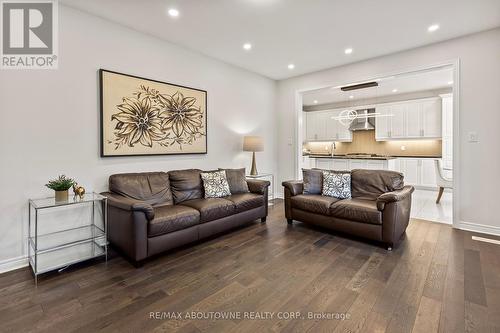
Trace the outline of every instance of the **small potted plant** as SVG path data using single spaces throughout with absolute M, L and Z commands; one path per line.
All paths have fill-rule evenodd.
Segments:
M 59 177 L 53 180 L 50 180 L 45 186 L 55 191 L 55 198 L 56 202 L 64 201 L 68 200 L 68 190 L 76 183 L 73 179 L 69 178 L 68 178 L 64 175 L 60 175 Z

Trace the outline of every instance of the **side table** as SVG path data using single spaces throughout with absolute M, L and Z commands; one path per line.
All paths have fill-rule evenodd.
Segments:
M 268 199 L 270 200 L 274 199 L 274 189 L 275 185 L 274 176 L 272 173 L 261 173 L 263 174 L 251 175 L 246 175 L 246 178 L 249 179 L 261 179 L 270 180 L 271 184 L 270 186 L 270 190 L 268 195 Z M 274 204 L 270 202 L 269 205 L 273 205 Z

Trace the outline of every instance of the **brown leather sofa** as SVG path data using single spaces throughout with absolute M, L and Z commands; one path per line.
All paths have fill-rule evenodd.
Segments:
M 304 177 L 305 185 L 303 181 L 287 181 L 283 182 L 285 198 L 285 214 L 289 225 L 295 220 L 316 225 L 337 231 L 381 242 L 390 250 L 396 245 L 404 233 L 409 222 L 411 205 L 411 196 L 414 190 L 413 186 L 404 186 L 403 175 L 397 172 L 382 170 L 365 170 L 357 169 L 351 171 L 351 199 L 338 199 L 333 197 L 321 195 L 322 174 L 320 170 L 308 170 L 308 177 Z M 304 194 L 304 188 L 309 189 Z
M 166 172 L 133 173 L 112 175 L 109 179 L 109 192 L 102 193 L 108 198 L 108 238 L 111 244 L 127 256 L 137 265 L 143 260 L 149 257 L 179 246 L 200 240 L 260 218 L 265 223 L 268 211 L 268 181 L 254 180 L 247 180 L 249 192 L 236 194 L 222 198 L 204 198 L 203 184 L 200 176 L 201 170 L 191 169 Z

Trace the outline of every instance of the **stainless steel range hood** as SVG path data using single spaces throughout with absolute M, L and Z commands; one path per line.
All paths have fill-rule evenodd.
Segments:
M 371 108 L 373 109 L 356 110 L 357 114 L 357 118 L 353 120 L 349 128 L 349 130 L 353 131 L 370 130 L 374 130 L 375 128 L 375 116 L 374 118 L 375 109 Z

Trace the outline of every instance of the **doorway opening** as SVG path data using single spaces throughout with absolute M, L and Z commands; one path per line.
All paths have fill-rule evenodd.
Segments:
M 458 62 L 388 75 L 383 75 L 371 79 L 337 85 L 326 86 L 297 92 L 297 177 L 301 178 L 301 169 L 314 167 L 337 170 L 368 169 L 387 169 L 403 173 L 406 183 L 416 188 L 412 198 L 411 217 L 448 224 L 459 223 L 454 203 L 458 202 L 457 175 L 458 109 Z

